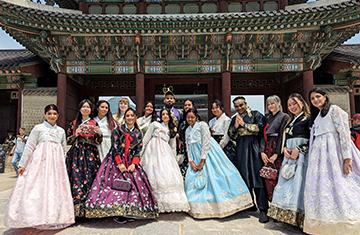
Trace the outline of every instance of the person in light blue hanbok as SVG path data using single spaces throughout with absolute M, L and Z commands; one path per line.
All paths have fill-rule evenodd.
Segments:
M 224 153 L 219 145 L 211 136 L 209 126 L 205 122 L 198 120 L 199 116 L 196 109 L 190 109 L 185 117 L 189 125 L 186 131 L 186 142 L 190 167 L 188 168 L 185 180 L 185 192 L 189 201 L 190 209 L 189 214 L 195 218 L 221 218 L 232 215 L 239 211 L 244 210 L 253 206 L 252 199 L 248 189 L 235 166 L 230 161 Z

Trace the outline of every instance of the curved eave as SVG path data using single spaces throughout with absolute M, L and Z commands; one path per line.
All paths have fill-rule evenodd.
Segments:
M 79 1 L 77 0 L 55 0 L 56 3 L 62 8 L 78 10 L 79 8 Z
M 191 14 L 163 15 L 99 15 L 83 14 L 76 11 L 59 11 L 59 8 L 52 8 L 47 6 L 46 10 L 42 10 L 43 5 L 39 4 L 38 9 L 12 4 L 3 0 L 0 3 L 0 22 L 2 26 L 14 27 L 31 32 L 49 31 L 70 34 L 140 34 L 162 35 L 171 34 L 222 33 L 230 32 L 247 33 L 273 31 L 281 32 L 290 30 L 301 31 L 316 27 L 326 26 L 330 25 L 334 30 L 338 27 L 346 27 L 360 24 L 360 0 L 354 0 L 323 6 L 310 7 L 306 8 L 306 4 L 301 4 L 301 8 L 266 12 L 216 13 L 218 14 Z

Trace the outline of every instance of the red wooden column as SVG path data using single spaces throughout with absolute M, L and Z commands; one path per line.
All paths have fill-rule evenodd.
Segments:
M 303 72 L 303 96 L 304 98 L 308 103 L 310 106 L 310 100 L 308 98 L 310 90 L 313 89 L 313 70 L 308 70 Z
M 15 137 L 18 133 L 19 129 L 21 126 L 21 122 L 22 106 L 22 92 L 24 88 L 24 83 L 21 83 L 20 87 L 18 91 L 18 98 L 17 115 L 17 121 L 16 125 L 17 129 L 15 131 Z M 28 131 L 30 131 L 29 129 Z
M 348 80 L 348 85 L 351 91 L 349 92 L 349 96 L 350 110 L 350 114 L 352 118 L 354 116 L 356 112 L 355 103 L 354 90 L 354 86 L 351 82 L 351 79 Z
M 57 106 L 59 110 L 60 115 L 59 116 L 57 123 L 60 127 L 65 128 L 66 114 L 66 98 L 67 82 L 67 78 L 66 74 L 62 73 L 58 73 L 57 84 Z
M 229 72 L 223 72 L 222 75 L 222 101 L 224 105 L 224 109 L 225 113 L 229 116 L 231 116 L 231 78 L 231 73 Z
M 145 99 L 144 101 L 145 95 L 144 78 L 144 74 L 142 73 L 137 73 L 136 76 L 136 112 L 138 117 L 140 117 L 142 112 L 143 107 L 145 103 Z

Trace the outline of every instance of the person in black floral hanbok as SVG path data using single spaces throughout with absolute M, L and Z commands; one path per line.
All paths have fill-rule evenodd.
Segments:
M 102 143 L 102 135 L 99 127 L 97 123 L 93 118 L 93 113 L 92 104 L 90 100 L 85 99 L 79 103 L 79 111 L 76 120 L 70 123 L 70 125 L 67 131 L 67 142 L 72 145 L 66 156 L 66 164 L 69 177 L 72 194 L 74 205 L 75 217 L 84 217 L 84 204 L 86 200 L 92 184 L 101 162 L 98 150 L 96 146 Z
M 185 118 L 188 111 L 190 109 L 196 108 L 194 103 L 192 100 L 188 99 L 184 101 L 184 109 L 183 109 L 181 122 L 179 126 L 179 154 L 183 154 L 183 161 L 181 162 L 179 162 L 179 167 L 184 180 L 185 180 L 186 173 L 189 165 L 186 148 L 185 141 L 185 134 L 186 128 L 190 125 L 188 124 L 187 123 L 186 118 Z
M 139 164 L 140 158 L 140 152 L 142 149 L 142 133 L 136 123 L 136 115 L 134 110 L 130 108 L 124 114 L 124 124 L 117 127 L 112 131 L 112 146 L 109 152 L 103 161 L 92 187 L 85 205 L 85 217 L 92 218 L 115 217 L 114 220 L 118 223 L 126 223 L 128 218 L 135 219 L 154 218 L 158 217 L 158 210 L 147 176 Z M 115 186 L 114 181 L 124 182 L 125 179 L 131 186 L 126 189 Z

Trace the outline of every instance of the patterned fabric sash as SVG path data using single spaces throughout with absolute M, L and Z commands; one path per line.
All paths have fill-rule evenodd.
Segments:
M 123 133 L 123 136 L 125 136 L 125 156 L 126 168 L 130 167 L 128 166 L 128 162 L 127 157 L 128 159 L 128 153 L 131 141 L 133 141 L 133 139 L 130 135 L 129 133 Z

